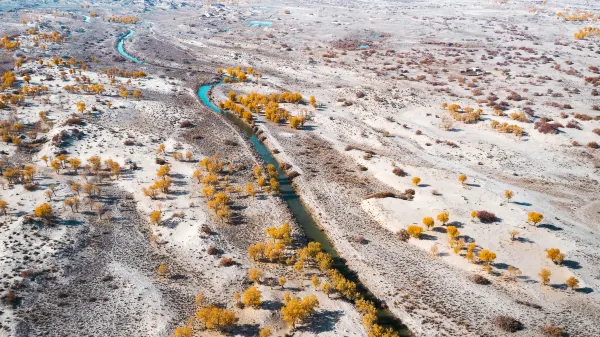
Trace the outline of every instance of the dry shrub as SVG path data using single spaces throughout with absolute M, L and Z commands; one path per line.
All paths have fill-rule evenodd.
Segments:
M 83 125 L 84 123 L 82 119 L 78 117 L 70 117 L 72 118 L 68 118 L 65 122 L 65 125 Z
M 587 143 L 587 146 L 590 148 L 594 149 L 598 149 L 600 147 L 597 142 L 592 141 L 592 142 Z
M 593 134 L 594 132 L 595 134 L 600 136 L 600 128 L 596 128 L 592 130 Z
M 132 140 L 129 139 L 124 141 L 124 145 L 128 146 L 132 146 L 135 145 L 135 142 Z
M 397 167 L 393 169 L 393 173 L 397 176 L 401 176 L 401 177 L 405 176 L 406 173 L 405 173 L 403 169 Z
M 226 266 L 224 267 L 231 266 L 233 263 L 233 259 L 228 257 L 224 258 L 222 258 L 219 263 L 222 266 Z
M 534 124 L 534 128 L 538 130 L 538 132 L 545 134 L 558 134 L 559 132 L 558 128 L 560 127 L 559 125 L 561 124 L 557 123 L 535 122 L 537 123 Z
M 291 180 L 299 176 L 300 174 L 296 171 L 289 171 L 291 172 L 287 173 L 288 178 Z
M 473 274 L 468 277 L 470 281 L 476 284 L 483 285 L 487 285 L 491 284 L 491 281 L 490 281 L 486 278 L 478 274 Z
M 421 135 L 422 133 L 422 131 L 420 130 L 416 130 L 415 134 L 417 135 Z
M 414 189 L 406 189 L 403 193 L 397 196 L 399 198 L 403 200 L 412 200 L 414 199 L 415 191 Z
M 497 218 L 495 214 L 484 210 L 480 211 L 477 211 L 477 218 L 483 223 L 489 223 L 493 222 L 497 220 Z
M 238 143 L 232 140 L 226 139 L 224 142 L 225 145 L 232 146 L 237 146 L 238 144 Z
M 394 193 L 387 191 L 385 192 L 380 192 L 372 194 L 365 196 L 365 198 L 364 199 L 381 198 L 395 197 L 396 196 Z
M 398 239 L 404 242 L 406 242 L 409 240 L 410 236 L 406 229 L 402 229 L 398 231 L 397 234 Z
M 566 124 L 566 128 L 572 128 L 576 129 L 581 130 L 581 128 L 578 124 L 571 121 Z
M 353 150 L 357 150 L 358 148 L 352 145 L 347 145 L 344 150 L 347 151 Z
M 360 235 L 352 238 L 354 242 L 361 244 L 367 244 L 368 242 L 368 240 L 363 236 Z
M 202 232 L 208 235 L 212 234 L 212 229 L 207 225 L 203 225 L 201 229 Z
M 155 163 L 159 165 L 163 165 L 167 163 L 166 162 L 164 159 L 160 158 L 156 157 L 158 158 L 155 158 Z
M 494 318 L 493 323 L 499 328 L 507 332 L 515 332 L 521 329 L 522 328 L 522 324 L 517 320 L 511 317 L 502 315 Z
M 207 254 L 212 255 L 216 255 L 217 253 L 217 248 L 213 246 L 209 246 L 207 250 Z M 221 260 L 221 263 L 223 263 L 223 260 Z
M 24 189 L 28 191 L 34 191 L 36 190 L 38 185 L 35 183 L 28 183 L 24 184 Z
M 14 306 L 18 303 L 19 299 L 19 298 L 13 290 L 9 290 L 2 298 L 2 299 L 5 304 Z
M 561 327 L 555 326 L 546 326 L 542 328 L 543 334 L 548 337 L 560 337 L 565 336 L 565 331 Z
M 193 122 L 187 121 L 184 121 L 180 122 L 180 127 L 183 128 L 190 128 L 195 126 L 191 123 Z

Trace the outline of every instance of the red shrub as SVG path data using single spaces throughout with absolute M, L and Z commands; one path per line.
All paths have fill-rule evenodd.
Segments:
M 477 211 L 477 218 L 483 223 L 490 223 L 496 221 L 497 219 L 496 215 L 493 213 L 484 210 L 482 211 Z

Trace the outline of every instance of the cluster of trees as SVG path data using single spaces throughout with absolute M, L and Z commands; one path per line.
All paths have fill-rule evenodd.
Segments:
M 566 11 L 561 13 L 561 11 L 557 12 L 557 17 L 565 21 L 591 21 L 595 22 L 600 19 L 600 15 L 589 12 L 581 11 L 575 8 L 572 13 L 568 8 Z
M 105 178 L 112 176 L 116 179 L 120 178 L 122 169 L 119 163 L 109 158 L 109 159 L 104 160 L 105 167 L 102 166 L 102 159 L 98 156 L 93 156 L 87 159 L 88 163 L 82 166 L 82 162 L 81 159 L 74 157 L 69 157 L 65 154 L 59 154 L 51 162 L 48 156 L 44 155 L 40 158 L 58 174 L 60 174 L 60 170 L 70 167 L 73 174 L 77 175 L 80 168 L 85 169 L 80 175 L 86 179 L 89 174 L 95 175 L 100 181 Z
M 262 76 L 262 73 L 258 72 L 258 74 L 252 67 L 248 67 L 244 72 L 240 66 L 234 68 L 230 67 L 225 69 L 226 76 L 223 81 L 226 83 L 242 82 L 246 82 L 248 74 L 255 75 L 256 82 L 257 84 L 259 80 Z M 224 74 L 223 68 L 218 68 L 217 71 L 220 76 Z
M 12 88 L 16 80 L 14 73 L 9 71 L 4 73 L 3 74 L 1 80 L 2 78 L 2 90 L 6 90 L 8 88 Z
M 252 123 L 252 113 L 258 114 L 264 111 L 265 118 L 276 123 L 285 121 L 289 121 L 291 127 L 297 129 L 303 126 L 309 114 L 307 113 L 297 116 L 293 116 L 286 110 L 280 107 L 278 103 L 293 103 L 298 104 L 303 102 L 302 94 L 286 92 L 279 94 L 275 93 L 268 95 L 264 95 L 253 92 L 246 96 L 239 96 L 233 91 L 228 94 L 229 99 L 219 103 L 220 109 L 234 112 L 249 123 Z M 315 107 L 317 106 L 316 99 L 311 96 L 309 103 Z
M 474 109 L 470 107 L 466 107 L 463 109 L 461 109 L 461 106 L 457 104 L 452 104 L 448 105 L 447 103 L 443 103 L 441 108 L 447 109 L 452 117 L 457 121 L 460 121 L 466 123 L 477 123 L 480 119 L 481 114 L 483 114 L 483 110 L 481 109 L 474 110 Z
M 290 245 L 292 241 L 291 236 L 291 227 L 285 222 L 281 227 L 271 227 L 266 229 L 266 233 L 271 239 L 267 242 L 259 242 L 253 245 L 248 248 L 248 254 L 251 260 L 262 262 L 283 262 L 285 257 L 284 252 L 286 246 Z
M 150 197 L 151 199 L 155 199 L 160 191 L 165 194 L 169 194 L 169 189 L 172 183 L 172 179 L 170 177 L 170 167 L 167 163 L 159 167 L 156 174 L 158 179 L 154 181 L 152 185 L 147 188 L 142 188 L 143 195 Z
M 578 40 L 581 40 L 586 38 L 590 36 L 600 36 L 600 28 L 593 27 L 589 26 L 591 27 L 585 27 L 581 29 L 580 29 L 575 33 L 574 34 L 574 38 Z
M 40 48 L 44 51 L 46 48 L 46 44 L 51 43 L 65 43 L 67 38 L 65 34 L 61 34 L 55 31 L 48 33 L 38 33 L 34 31 L 29 30 L 28 33 L 33 36 L 32 39 L 34 46 L 40 46 L 40 43 L 43 43 Z
M 37 172 L 35 166 L 31 165 L 24 165 L 22 169 L 15 168 L 9 167 L 4 168 L 4 165 L 0 165 L 0 172 L 2 173 L 2 177 L 7 180 L 9 184 L 21 183 L 25 184 L 32 183 L 34 179 L 34 176 Z
M 8 36 L 9 35 L 4 34 L 4 35 L 0 41 L 0 48 L 3 48 L 10 51 L 15 49 L 19 47 L 20 45 L 20 41 L 17 40 L 13 41 L 12 42 Z
M 122 23 L 129 24 L 135 24 L 139 21 L 139 17 L 135 16 L 112 16 L 107 19 L 108 22 Z
M 296 325 L 301 323 L 305 321 L 308 317 L 314 313 L 319 304 L 319 303 L 315 295 L 311 295 L 303 298 L 299 298 L 288 296 L 284 296 L 284 305 L 281 309 L 282 319 L 287 323 L 292 326 L 292 329 L 295 329 Z
M 143 71 L 139 70 L 135 71 L 126 70 L 117 68 L 115 67 L 116 68 L 111 68 L 101 69 L 101 73 L 106 75 L 109 80 L 113 79 L 118 76 L 119 77 L 130 78 L 135 79 L 144 78 L 148 75 Z
M 236 189 L 232 186 L 228 186 L 229 176 L 219 177 L 224 171 L 225 164 L 219 160 L 218 154 L 211 157 L 207 157 L 200 161 L 198 165 L 201 169 L 205 170 L 205 175 L 199 168 L 194 171 L 193 176 L 198 182 L 203 184 L 202 192 L 207 199 L 207 205 L 215 214 L 218 219 L 223 223 L 231 219 L 232 215 L 231 209 L 229 205 L 231 201 L 230 197 L 228 193 L 235 192 L 241 192 L 241 188 Z M 227 171 L 233 172 L 233 168 L 230 164 Z M 219 184 L 220 178 L 224 181 Z
M 520 127 L 517 125 L 513 124 L 509 124 L 505 122 L 503 123 L 499 123 L 498 121 L 494 120 L 491 123 L 491 127 L 496 130 L 502 133 L 511 133 L 517 136 L 518 137 L 522 137 L 524 134 L 524 130 Z
M 21 136 L 25 130 L 25 126 L 14 119 L 4 121 L 0 121 L 0 132 L 1 140 L 6 143 L 11 143 L 18 146 L 22 145 L 22 140 Z M 35 132 L 31 132 L 27 134 L 34 137 L 31 138 L 35 138 Z

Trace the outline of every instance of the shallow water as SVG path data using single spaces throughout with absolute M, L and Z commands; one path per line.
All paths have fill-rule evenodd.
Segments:
M 363 297 L 376 303 L 380 303 L 378 299 L 362 284 L 355 273 L 348 267 L 343 259 L 339 255 L 333 244 L 315 221 L 293 188 L 288 177 L 279 165 L 267 147 L 259 141 L 257 136 L 249 125 L 235 115 L 222 111 L 209 100 L 208 93 L 213 87 L 222 83 L 207 85 L 202 86 L 198 91 L 198 95 L 202 102 L 209 108 L 217 113 L 222 114 L 229 120 L 243 131 L 265 164 L 272 164 L 277 168 L 278 176 L 278 180 L 282 197 L 286 202 L 296 221 L 301 227 L 307 238 L 311 241 L 319 242 L 324 250 L 334 258 L 334 267 L 342 273 L 347 279 L 351 280 L 357 284 L 357 290 Z M 387 327 L 391 327 L 402 336 L 408 336 L 410 335 L 406 327 L 388 310 L 381 308 L 378 312 L 379 323 Z
M 261 28 L 268 28 L 272 27 L 273 23 L 268 21 L 250 21 L 249 27 Z

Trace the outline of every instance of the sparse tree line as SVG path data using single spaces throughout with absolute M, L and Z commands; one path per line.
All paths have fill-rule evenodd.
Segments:
M 460 232 L 456 226 L 446 225 L 449 221 L 450 217 L 449 212 L 444 211 L 435 216 L 440 225 L 445 227 L 448 238 L 448 244 L 455 254 L 465 257 L 469 262 L 482 264 L 485 271 L 491 274 L 492 270 L 492 264 L 496 257 L 496 253 L 478 246 L 474 241 L 467 244 L 464 238 L 460 238 Z M 411 237 L 419 240 L 425 231 L 421 226 L 414 224 L 408 226 L 397 233 L 398 238 L 403 241 L 408 241 Z M 482 223 L 491 223 L 498 220 L 495 214 L 484 210 L 474 211 L 470 214 L 473 221 L 477 218 Z M 558 248 L 551 248 L 547 250 L 547 258 L 558 264 L 562 263 L 564 256 Z M 527 214 L 527 222 L 535 226 L 544 219 L 543 214 L 532 211 Z M 511 280 L 515 280 L 517 275 L 521 275 L 521 271 L 511 266 L 505 275 L 505 279 Z M 427 230 L 431 230 L 436 223 L 433 217 L 427 216 L 422 219 L 422 223 Z M 549 283 L 550 271 L 544 268 L 539 275 L 543 285 Z M 565 281 L 569 288 L 576 288 L 578 285 L 578 281 L 574 276 Z M 519 231 L 513 230 L 509 231 L 510 241 L 515 241 L 520 233 Z M 514 192 L 506 189 L 504 196 L 508 203 L 513 198 Z M 431 255 L 438 256 L 438 247 L 435 243 L 431 248 Z M 458 178 L 459 182 L 464 185 L 467 179 L 467 175 L 461 174 Z M 416 186 L 420 182 L 420 178 L 414 177 L 413 182 Z M 461 253 L 466 249 L 464 255 Z

